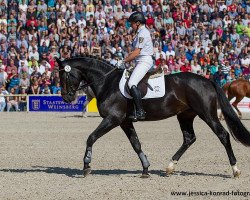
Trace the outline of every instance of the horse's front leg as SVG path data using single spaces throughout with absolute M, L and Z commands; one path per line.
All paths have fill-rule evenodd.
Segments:
M 90 134 L 87 140 L 87 144 L 85 154 L 83 161 L 84 161 L 84 165 L 83 174 L 85 178 L 91 171 L 91 168 L 89 164 L 90 164 L 92 155 L 92 147 L 93 145 L 96 141 L 98 139 L 114 128 L 118 126 L 121 122 L 119 118 L 117 117 L 109 116 L 105 118 L 104 118 L 97 128 L 96 128 L 94 132 Z
M 131 121 L 125 121 L 120 125 L 123 130 L 127 136 L 134 150 L 138 155 L 142 164 L 143 170 L 141 178 L 147 178 L 149 177 L 148 168 L 150 165 L 150 164 L 146 156 L 141 149 L 141 145 L 135 130 L 133 125 Z

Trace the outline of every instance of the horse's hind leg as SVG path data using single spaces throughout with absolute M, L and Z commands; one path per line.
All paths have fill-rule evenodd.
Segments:
M 123 130 L 128 138 L 134 150 L 137 154 L 142 164 L 143 170 L 141 178 L 145 178 L 149 177 L 148 171 L 148 167 L 150 166 L 149 162 L 146 156 L 141 149 L 141 145 L 135 130 L 133 125 L 131 121 L 125 121 L 120 125 Z
M 193 128 L 193 122 L 196 115 L 197 114 L 190 110 L 186 111 L 185 111 L 182 113 L 177 115 L 177 118 L 179 122 L 183 135 L 183 143 L 182 145 L 172 158 L 172 160 L 166 169 L 167 174 L 170 174 L 174 172 L 175 168 L 175 166 L 180 158 L 190 146 L 194 143 L 196 139 L 195 134 Z
M 237 167 L 236 164 L 236 159 L 233 152 L 230 140 L 230 136 L 229 134 L 222 125 L 218 119 L 217 116 L 208 116 L 205 118 L 206 120 L 203 119 L 210 127 L 217 136 L 225 148 L 231 165 L 232 166 L 233 174 L 236 178 L 237 177 L 239 176 L 241 172 L 240 171 Z
M 232 105 L 236 110 L 240 119 L 242 119 L 242 114 L 238 108 L 237 106 L 240 101 L 245 97 L 241 96 L 240 97 L 236 97 L 236 99 L 232 104 Z

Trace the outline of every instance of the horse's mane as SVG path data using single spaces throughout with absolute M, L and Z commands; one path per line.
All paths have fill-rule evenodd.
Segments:
M 95 61 L 99 63 L 99 64 L 103 64 L 101 65 L 107 67 L 111 68 L 110 67 L 112 68 L 117 67 L 106 60 L 97 56 L 89 55 L 85 55 L 87 56 L 79 56 L 81 57 L 77 56 L 74 56 L 68 60 L 83 59 L 88 59 L 88 60 L 90 59 Z

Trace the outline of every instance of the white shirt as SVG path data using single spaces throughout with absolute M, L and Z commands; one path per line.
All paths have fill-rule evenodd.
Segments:
M 243 57 L 241 60 L 241 64 L 244 65 L 249 65 L 250 63 L 250 59 L 249 58 L 243 59 Z
M 37 60 L 38 62 L 39 58 L 39 54 L 36 50 L 35 52 L 31 51 L 29 54 L 29 59 L 31 59 L 31 57 L 34 57 L 36 61 Z
M 166 56 L 168 59 L 171 54 L 174 58 L 175 56 L 175 51 L 171 50 L 172 51 L 166 51 Z
M 197 74 L 198 71 L 202 72 L 201 71 L 201 66 L 197 64 L 198 65 L 191 65 L 191 70 L 192 72 Z
M 27 5 L 25 4 L 19 4 L 19 9 L 24 11 L 26 14 L 27 10 Z
M 137 48 L 141 49 L 139 57 L 140 56 L 152 56 L 154 54 L 153 45 L 152 39 L 149 31 L 145 26 L 145 24 L 138 29 L 137 34 L 134 40 L 132 45 L 134 49 L 138 49 Z
M 0 94 L 0 102 L 5 102 L 6 101 L 4 95 L 10 94 L 5 90 L 3 90 Z
M 80 28 L 82 23 L 83 24 L 83 28 L 87 27 L 86 26 L 86 22 L 85 19 L 81 19 L 83 20 L 78 20 L 78 25 Z
M 164 51 L 159 52 L 158 50 L 155 54 L 155 58 L 156 60 L 159 59 L 161 54 L 162 54 L 164 60 L 165 58 L 166 60 L 166 55 Z
M 46 65 L 41 64 L 39 67 L 39 71 L 42 75 L 45 71 L 45 69 L 46 67 L 51 68 L 51 65 L 47 62 L 46 61 Z

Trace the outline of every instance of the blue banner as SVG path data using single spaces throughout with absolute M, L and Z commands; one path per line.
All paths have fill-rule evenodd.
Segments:
M 86 96 L 79 96 L 76 104 L 69 104 L 64 102 L 61 96 L 28 96 L 29 100 L 29 111 L 36 112 L 82 112 L 83 110 L 83 105 L 86 100 Z

